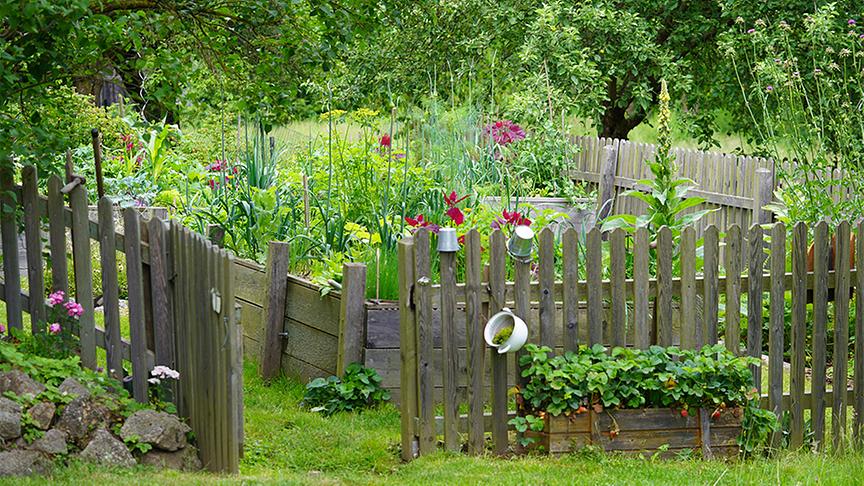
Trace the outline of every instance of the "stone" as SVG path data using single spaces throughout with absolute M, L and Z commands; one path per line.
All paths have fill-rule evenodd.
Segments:
M 107 466 L 131 467 L 136 465 L 136 461 L 124 443 L 117 439 L 109 432 L 103 429 L 99 429 L 93 434 L 93 438 L 79 456 L 85 460 Z
M 0 477 L 15 476 L 23 476 L 36 474 L 43 475 L 49 473 L 53 463 L 46 456 L 41 453 L 36 451 L 20 450 L 10 450 L 12 451 L 0 452 Z
M 147 409 L 136 412 L 127 419 L 120 431 L 120 436 L 125 440 L 134 438 L 139 442 L 148 443 L 159 449 L 167 451 L 174 451 L 184 448 L 187 444 L 186 435 L 191 429 L 174 415 Z
M 141 464 L 147 465 L 163 469 L 171 469 L 180 471 L 191 472 L 200 470 L 202 466 L 197 449 L 191 446 L 189 446 L 174 452 L 161 451 L 154 449 L 148 452 L 141 457 Z
M 56 406 L 50 402 L 40 402 L 31 407 L 28 411 L 30 418 L 37 427 L 42 430 L 47 430 L 50 428 L 54 418 L 56 410 Z
M 45 391 L 46 387 L 42 384 L 32 379 L 25 373 L 19 370 L 12 370 L 0 374 L 0 395 L 8 391 L 18 396 L 30 395 L 34 397 Z
M 11 440 L 21 436 L 21 408 L 18 403 L 5 397 L 0 397 L 0 439 L 5 440 Z
M 68 439 L 80 447 L 83 447 L 87 442 L 92 432 L 99 427 L 104 426 L 109 417 L 109 411 L 102 405 L 89 397 L 79 397 L 67 404 L 56 424 L 56 428 L 60 429 L 68 434 Z
M 67 434 L 61 430 L 55 429 L 51 429 L 46 432 L 42 438 L 36 440 L 29 447 L 29 449 L 45 453 L 51 455 L 64 455 L 68 453 Z
M 58 392 L 65 394 L 78 397 L 87 398 L 91 396 L 91 391 L 74 378 L 68 377 L 58 387 Z

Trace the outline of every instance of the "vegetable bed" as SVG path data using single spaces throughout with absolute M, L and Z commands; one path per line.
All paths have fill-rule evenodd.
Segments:
M 700 350 L 685 350 L 655 346 L 645 350 L 618 347 L 610 349 L 597 345 L 556 356 L 549 348 L 529 344 L 520 360 L 524 382 L 516 397 L 520 414 L 509 422 L 521 434 L 520 444 L 530 449 L 560 454 L 591 446 L 607 451 L 669 456 L 694 451 L 707 458 L 736 456 L 739 452 L 749 453 L 762 446 L 778 426 L 774 413 L 760 408 L 749 366 L 758 362 L 753 358 L 736 356 L 720 345 L 706 346 Z

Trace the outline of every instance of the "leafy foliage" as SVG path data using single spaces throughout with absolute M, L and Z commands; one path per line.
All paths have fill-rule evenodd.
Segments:
M 381 378 L 374 369 L 364 367 L 358 363 L 352 363 L 347 368 L 343 377 L 331 376 L 327 378 L 317 378 L 306 385 L 306 391 L 302 403 L 313 411 L 319 412 L 328 416 L 339 412 L 356 411 L 375 406 L 380 403 L 389 400 L 391 393 L 381 387 Z

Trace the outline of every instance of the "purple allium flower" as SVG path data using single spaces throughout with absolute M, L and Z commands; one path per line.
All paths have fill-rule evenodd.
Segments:
M 847 25 L 856 25 L 856 21 L 853 19 L 849 19 L 847 23 L 849 24 Z
M 859 35 L 859 39 L 864 39 L 864 34 L 860 34 L 862 35 Z
M 53 335 L 56 335 L 60 333 L 62 329 L 59 323 L 51 323 L 48 329 L 48 332 Z
M 772 92 L 774 89 L 775 88 L 771 85 L 769 85 L 765 87 L 765 91 L 768 92 Z

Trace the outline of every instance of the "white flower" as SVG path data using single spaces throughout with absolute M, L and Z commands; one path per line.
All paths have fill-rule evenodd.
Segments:
M 161 383 L 161 380 L 158 378 L 150 378 L 149 380 L 148 378 L 148 383 L 155 385 L 157 385 Z
M 160 365 L 155 366 L 151 372 L 151 376 L 161 378 L 163 379 L 168 378 L 176 380 L 179 380 L 180 374 L 176 371 L 166 366 Z

